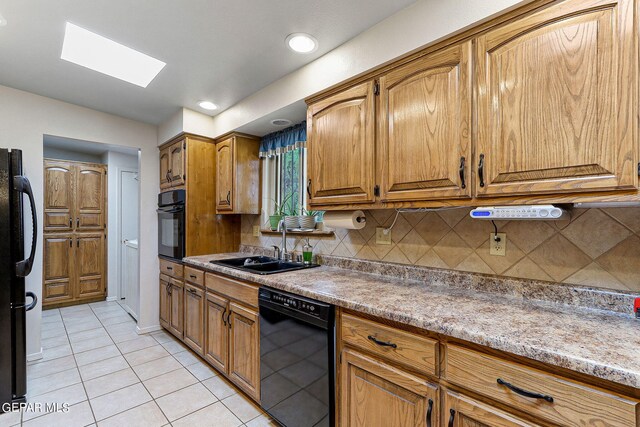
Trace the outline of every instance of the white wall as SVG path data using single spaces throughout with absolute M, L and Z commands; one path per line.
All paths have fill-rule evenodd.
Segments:
M 4 86 L 0 86 L 0 147 L 23 149 L 24 169 L 32 184 L 38 208 L 39 233 L 35 264 L 32 272 L 26 281 L 27 290 L 33 291 L 41 300 L 42 290 L 42 238 L 43 174 L 43 135 L 47 134 L 103 143 L 141 148 L 140 176 L 141 194 L 140 230 L 141 290 L 141 311 L 138 325 L 142 330 L 158 325 L 158 306 L 157 277 L 158 271 L 156 198 L 158 190 L 157 183 L 159 171 L 157 152 L 157 127 L 99 112 Z M 27 315 L 27 352 L 32 358 L 40 352 L 41 303 Z M 26 218 L 26 241 L 30 241 L 30 219 Z
M 95 163 L 103 163 L 103 157 L 98 154 L 83 153 L 65 150 L 57 148 L 49 147 L 45 146 L 44 149 L 44 154 L 43 154 L 45 158 L 62 160 L 75 161 Z
M 108 241 L 107 245 L 108 255 L 108 273 L 107 296 L 111 299 L 118 297 L 120 278 L 118 266 L 120 259 L 119 252 L 121 245 L 119 238 L 120 214 L 120 199 L 119 176 L 121 169 L 138 170 L 138 155 L 119 153 L 120 152 L 108 151 L 103 157 L 103 162 L 108 165 L 107 181 L 108 191 Z
M 184 117 L 191 116 L 191 120 L 185 120 L 182 130 L 192 132 L 199 130 L 203 136 L 216 137 L 254 121 L 332 86 L 394 59 L 406 53 L 436 41 L 504 10 L 528 1 L 513 0 L 471 1 L 467 0 L 420 0 L 391 16 L 318 59 L 276 81 L 211 119 L 206 115 L 198 113 L 197 124 L 194 113 L 183 113 Z M 170 135 L 163 135 L 165 140 L 170 139 Z

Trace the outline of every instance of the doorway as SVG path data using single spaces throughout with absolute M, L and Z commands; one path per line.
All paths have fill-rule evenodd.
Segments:
M 129 314 L 137 320 L 139 311 L 139 271 L 138 267 L 139 261 L 138 248 L 139 222 L 139 179 L 137 170 L 123 168 L 118 171 L 119 189 L 119 240 L 119 273 L 120 282 L 119 296 L 121 305 Z

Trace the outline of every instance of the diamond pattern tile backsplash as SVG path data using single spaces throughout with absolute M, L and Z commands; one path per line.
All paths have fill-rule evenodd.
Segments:
M 489 255 L 489 237 L 494 228 L 489 221 L 474 220 L 469 217 L 469 208 L 417 213 L 401 213 L 392 229 L 392 245 L 378 245 L 375 241 L 376 227 L 389 226 L 394 218 L 395 210 L 374 210 L 366 212 L 367 226 L 361 230 L 335 230 L 335 236 L 309 239 L 315 253 L 474 272 L 622 290 L 640 291 L 640 208 L 573 209 L 570 220 L 556 221 L 497 221 L 498 230 L 507 234 L 506 256 Z M 253 225 L 267 226 L 260 223 L 260 216 L 246 215 L 242 219 L 242 244 L 247 245 L 269 247 L 282 243 L 280 236 L 264 235 L 253 237 Z M 288 250 L 301 251 L 304 240 L 300 237 L 289 237 Z

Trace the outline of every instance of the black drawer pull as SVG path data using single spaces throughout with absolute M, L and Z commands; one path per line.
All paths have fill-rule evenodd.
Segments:
M 428 402 L 428 408 L 426 418 L 426 423 L 427 427 L 432 427 L 432 419 L 433 403 L 434 403 L 432 399 L 429 399 Z
M 464 189 L 466 188 L 465 177 L 465 157 L 461 157 L 460 161 L 459 172 L 460 179 L 461 183 L 461 188 Z
M 397 348 L 397 345 L 394 343 L 381 341 L 375 338 L 374 336 L 370 335 L 369 334 L 368 339 L 372 341 L 378 345 L 388 347 Z
M 479 159 L 478 172 L 479 180 L 479 184 L 480 188 L 485 186 L 484 179 L 484 154 L 480 154 Z
M 542 399 L 552 404 L 554 401 L 553 397 L 548 395 L 532 392 L 527 391 L 511 384 L 505 381 L 498 377 L 497 383 L 506 387 L 516 393 L 522 396 L 537 399 Z
M 456 412 L 454 409 L 450 409 L 450 416 L 448 424 L 448 427 L 452 427 L 454 426 L 455 412 Z
M 167 266 L 166 269 L 171 271 L 172 269 L 173 271 L 173 267 Z
M 190 278 L 195 279 L 197 279 L 197 276 L 195 275 L 190 275 Z

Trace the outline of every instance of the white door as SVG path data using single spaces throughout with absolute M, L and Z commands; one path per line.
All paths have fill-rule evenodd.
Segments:
M 131 170 L 120 170 L 119 206 L 120 226 L 120 241 L 121 247 L 119 252 L 120 274 L 120 295 L 122 299 L 121 303 L 130 314 L 137 319 L 139 310 L 138 236 L 139 200 L 139 191 L 138 172 Z

